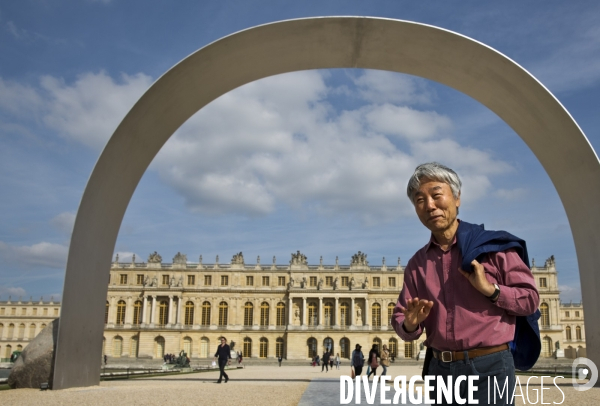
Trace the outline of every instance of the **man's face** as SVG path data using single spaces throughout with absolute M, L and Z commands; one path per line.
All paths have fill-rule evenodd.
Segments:
M 423 225 L 434 233 L 442 232 L 448 229 L 455 223 L 458 209 L 460 205 L 460 196 L 454 199 L 450 186 L 445 183 L 424 178 L 422 181 L 419 188 L 414 197 L 414 204 L 416 212 Z

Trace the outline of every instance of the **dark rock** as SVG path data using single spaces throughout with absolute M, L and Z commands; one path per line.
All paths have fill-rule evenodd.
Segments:
M 8 385 L 12 388 L 40 388 L 41 383 L 49 383 L 50 389 L 52 386 L 52 381 L 54 357 L 58 331 L 59 320 L 58 318 L 53 321 L 45 328 L 28 344 L 15 362 L 8 380 Z

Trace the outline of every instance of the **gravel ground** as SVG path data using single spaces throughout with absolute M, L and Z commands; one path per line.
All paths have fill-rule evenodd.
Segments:
M 230 381 L 226 384 L 216 384 L 218 371 L 127 380 L 101 382 L 99 386 L 76 388 L 59 391 L 42 391 L 35 389 L 24 389 L 0 391 L 0 406 L 16 405 L 138 405 L 142 406 L 159 405 L 198 404 L 215 406 L 224 405 L 297 405 L 310 382 L 314 378 L 336 378 L 349 372 L 349 366 L 326 373 L 315 367 L 305 366 L 257 366 L 229 371 Z M 570 379 L 558 379 L 557 383 L 566 396 L 562 405 L 600 405 L 600 388 L 594 388 L 585 392 L 574 391 Z M 525 398 L 525 404 L 520 398 L 516 398 L 515 405 L 536 403 L 541 404 L 540 399 L 536 399 L 540 392 L 540 379 L 530 379 L 529 392 L 526 388 L 528 376 L 519 376 L 524 394 L 529 393 L 529 399 Z M 561 403 L 563 396 L 550 379 L 544 379 L 544 403 Z M 388 374 L 394 376 L 420 374 L 420 367 L 394 366 L 388 369 Z

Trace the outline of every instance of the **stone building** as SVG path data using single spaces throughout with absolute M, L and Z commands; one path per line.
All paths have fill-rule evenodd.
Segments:
M 389 321 L 403 282 L 403 269 L 398 258 L 397 265 L 387 266 L 384 258 L 381 265 L 372 266 L 363 252 L 353 255 L 350 265 L 324 265 L 321 258 L 318 265 L 308 265 L 307 257 L 298 251 L 292 254 L 288 265 L 277 264 L 274 256 L 270 264 L 261 264 L 260 257 L 252 264 L 246 264 L 242 253 L 235 254 L 229 263 L 221 264 L 218 257 L 210 264 L 188 262 L 186 255 L 177 252 L 171 263 L 163 263 L 161 256 L 155 252 L 144 262 L 119 262 L 118 255 L 110 270 L 108 295 L 106 304 L 103 352 L 110 357 L 162 358 L 164 353 L 177 353 L 183 349 L 194 359 L 211 358 L 223 334 L 245 357 L 274 358 L 280 355 L 288 359 L 309 359 L 327 347 L 347 359 L 357 342 L 367 351 L 373 343 L 387 344 L 396 358 L 415 358 L 422 347 L 424 336 L 415 342 L 403 342 L 391 328 Z M 542 357 L 557 356 L 557 350 L 564 350 L 565 357 L 585 356 L 585 337 L 582 304 L 560 303 L 555 257 L 550 257 L 541 268 L 532 259 L 532 271 L 540 293 Z M 0 358 L 9 358 L 12 351 L 20 350 L 44 327 L 59 314 L 60 304 L 52 302 L 9 302 L 0 302 Z
M 59 317 L 60 309 L 60 303 L 52 301 L 53 299 L 44 302 L 42 297 L 39 302 L 34 302 L 31 297 L 28 301 L 17 300 L 13 302 L 10 297 L 9 300 L 0 302 L 0 362 L 5 362 L 10 360 L 11 354 L 15 351 L 20 351 L 44 328 L 53 320 Z

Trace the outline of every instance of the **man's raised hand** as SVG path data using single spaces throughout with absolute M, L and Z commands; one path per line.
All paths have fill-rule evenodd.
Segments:
M 408 332 L 412 332 L 416 330 L 421 322 L 423 322 L 428 316 L 433 305 L 433 301 L 426 300 L 417 297 L 407 300 L 407 307 L 405 308 L 400 305 L 400 309 L 405 316 L 404 323 L 404 329 Z

